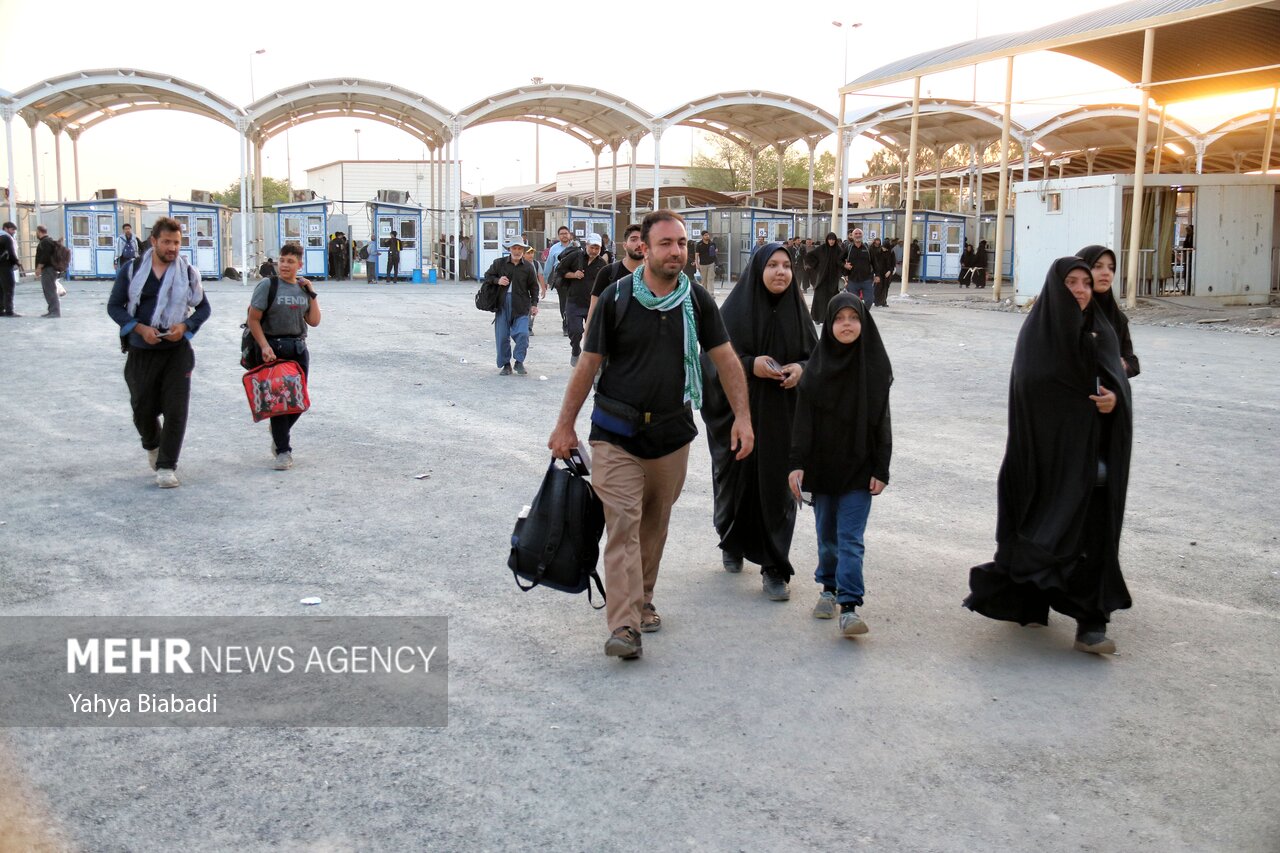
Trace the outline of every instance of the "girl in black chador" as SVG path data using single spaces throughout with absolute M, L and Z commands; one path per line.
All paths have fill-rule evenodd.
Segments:
M 788 558 L 797 511 L 786 484 L 796 388 L 817 339 L 798 287 L 794 282 L 791 255 L 781 242 L 772 242 L 757 250 L 721 309 L 725 326 L 748 379 L 751 419 L 756 438 L 755 451 L 744 460 L 735 460 L 730 433 L 735 418 L 718 382 L 710 381 L 717 374 L 711 359 L 703 355 L 704 395 L 702 411 L 712 458 L 716 529 L 721 539 L 723 567 L 729 572 L 741 572 L 743 557 L 762 566 L 764 593 L 774 601 L 789 598 L 788 582 L 794 571 Z
M 844 271 L 845 254 L 838 237 L 834 232 L 828 232 L 823 244 L 812 249 L 808 254 L 807 258 L 814 271 L 814 283 L 811 313 L 814 323 L 822 323 L 826 316 L 827 305 L 839 290 L 840 278 Z
M 1093 300 L 1096 307 L 1107 319 L 1117 334 L 1121 356 L 1124 362 L 1128 378 L 1136 377 L 1140 372 L 1139 360 L 1134 353 L 1127 316 L 1121 311 L 1115 298 L 1112 287 L 1116 270 L 1116 259 L 1113 251 L 1101 245 L 1090 245 L 1075 253 L 1090 266 L 1093 280 Z
M 1105 633 L 1112 612 L 1132 605 L 1117 558 L 1127 490 L 1132 433 L 1132 401 L 1116 333 L 1095 302 L 1089 264 L 1076 257 L 1055 260 L 1041 293 L 1019 333 L 1011 376 L 1006 450 L 998 481 L 997 548 L 994 561 L 972 568 L 965 606 L 989 618 L 1046 625 L 1050 608 L 1077 620 L 1076 649 L 1097 654 L 1116 652 L 1115 644 Z

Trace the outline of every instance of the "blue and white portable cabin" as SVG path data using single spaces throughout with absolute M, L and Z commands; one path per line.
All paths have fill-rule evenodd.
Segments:
M 749 262 L 758 237 L 763 236 L 767 242 L 787 239 L 795 232 L 797 214 L 790 211 L 756 207 L 713 206 L 677 210 L 684 217 L 691 242 L 695 240 L 693 232 L 696 228 L 700 239 L 702 230 L 710 229 L 713 241 L 717 246 L 718 266 L 722 267 L 723 281 L 733 282 L 738 274 Z
M 926 281 L 949 280 L 953 281 L 959 278 L 961 257 L 970 219 L 961 213 L 917 209 L 913 214 L 912 239 L 918 240 L 922 254 L 917 276 Z M 848 230 L 857 227 L 862 228 L 865 242 L 870 243 L 878 237 L 882 240 L 903 237 L 905 230 L 903 226 L 905 210 L 895 208 L 849 209 L 846 232 L 841 238 L 846 239 Z M 910 239 L 904 238 L 904 250 L 909 251 Z
M 900 237 L 902 232 L 901 225 L 903 212 L 892 208 L 863 209 L 850 207 L 847 214 L 845 233 L 838 233 L 839 210 L 834 213 L 833 225 L 814 238 L 816 243 L 822 240 L 830 230 L 837 231 L 839 239 L 843 241 L 847 239 L 848 231 L 860 227 L 864 233 L 864 240 L 868 243 L 878 238 L 883 240 Z
M 545 235 L 548 245 L 556 241 L 558 229 L 562 226 L 568 226 L 575 239 L 581 243 L 591 234 L 599 234 L 605 242 L 616 240 L 612 210 L 568 205 L 570 206 L 546 208 L 544 217 Z
M 234 211 L 229 207 L 212 203 L 175 201 L 169 200 L 168 205 L 168 216 L 177 220 L 182 228 L 182 243 L 180 252 L 188 262 L 197 268 L 204 279 L 220 279 L 231 255 L 231 218 Z
M 988 277 L 994 276 L 995 267 L 994 255 L 996 242 L 996 229 L 997 215 L 993 213 L 985 213 L 977 217 L 978 223 L 976 228 L 977 238 L 970 238 L 976 249 L 982 240 L 987 241 L 990 254 L 988 261 Z M 1014 252 L 1016 230 L 1014 226 L 1015 217 L 1012 211 L 1006 213 L 1004 234 L 1002 275 L 1006 281 L 1012 281 L 1014 273 Z M 969 227 L 973 228 L 973 217 L 969 217 Z
M 371 200 L 368 204 L 373 229 L 382 250 L 378 256 L 378 276 L 387 275 L 387 255 L 385 251 L 389 241 L 391 232 L 395 231 L 402 245 L 398 272 L 400 276 L 412 277 L 415 270 L 425 282 L 424 268 L 429 265 L 430 258 L 423 259 L 422 227 L 423 221 L 423 211 L 422 207 Z
M 276 205 L 278 238 L 280 245 L 289 242 L 297 242 L 303 247 L 303 264 L 300 274 L 308 278 L 323 279 L 328 277 L 327 260 L 328 222 L 329 200 L 321 198 L 308 201 L 286 203 Z M 279 246 L 273 251 L 268 250 L 265 254 L 277 258 Z
M 526 223 L 529 210 L 528 206 L 507 206 L 505 207 L 479 208 L 474 211 L 475 226 L 472 256 L 472 262 L 475 266 L 473 273 L 476 278 L 480 278 L 494 261 L 507 252 L 507 247 L 512 240 L 518 238 L 525 239 Z
M 100 199 L 102 200 L 67 202 L 63 205 L 64 239 L 71 253 L 71 261 L 65 277 L 69 279 L 114 279 L 116 272 L 116 242 L 125 224 L 129 224 L 136 235 L 140 234 L 142 215 L 146 205 L 121 199 Z

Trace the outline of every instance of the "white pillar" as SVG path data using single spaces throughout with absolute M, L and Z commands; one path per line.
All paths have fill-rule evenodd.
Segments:
M 1012 85 L 1014 65 L 1014 56 L 1009 56 L 1007 60 L 1001 143 L 1001 149 L 995 244 L 994 272 L 992 280 L 992 294 L 995 301 L 1000 301 L 1003 279 L 1004 224 L 1007 210 L 1009 173 L 1008 169 L 1011 116 Z M 1028 151 L 1024 146 L 1024 159 Z
M 944 152 L 941 146 L 934 146 L 935 164 L 935 209 L 942 210 L 942 206 L 940 197 L 941 189 L 942 161 L 942 156 Z
M 427 166 L 428 170 L 429 189 L 428 220 L 424 242 L 423 250 L 420 254 L 424 266 L 433 265 L 433 256 L 435 247 L 438 243 L 438 235 L 436 231 L 437 216 L 436 165 L 437 156 L 435 147 L 428 148 L 429 158 Z M 376 222 L 371 229 L 376 231 Z
M 808 145 L 809 149 L 808 168 L 808 187 L 807 210 L 806 238 L 813 238 L 814 188 L 815 154 L 817 145 L 816 140 L 810 139 Z
M 461 237 L 461 193 L 460 179 L 453 182 L 453 192 L 452 196 L 453 210 L 452 230 L 453 234 L 453 254 L 454 260 L 453 267 L 454 273 L 453 278 L 455 282 L 460 281 L 461 270 L 457 260 Z M 456 120 L 453 137 L 453 162 L 458 165 L 458 169 L 460 174 L 460 141 L 461 125 Z
M 74 182 L 75 200 L 81 199 L 79 163 L 78 156 L 78 138 L 81 131 L 69 131 L 68 135 L 71 138 L 73 150 L 73 162 Z
M 1022 150 L 1022 180 L 1025 182 L 1029 180 L 1029 175 L 1031 148 L 1026 138 L 1023 137 L 1019 139 Z
M 1273 100 L 1270 111 L 1270 115 L 1265 136 L 1263 152 L 1261 163 L 1261 169 L 1264 175 L 1269 171 L 1271 155 L 1273 149 L 1278 101 L 1280 101 L 1280 86 L 1273 90 Z
M 264 256 L 264 244 L 265 240 L 262 230 L 262 210 L 264 199 L 262 165 L 263 161 L 261 141 L 254 140 L 253 145 L 253 156 L 254 160 L 252 196 L 253 204 L 250 217 L 253 223 L 252 246 L 255 260 Z M 324 235 L 327 247 L 328 235 Z
M 1148 128 L 1148 122 L 1155 30 L 1149 27 L 1144 33 L 1142 76 L 1140 90 L 1141 95 L 1135 152 L 1134 185 L 1129 244 L 1128 265 L 1126 272 L 1126 305 L 1131 309 L 1136 307 L 1139 265 L 1145 169 L 1145 153 Z
M 904 272 L 901 278 L 900 295 L 907 295 L 910 276 L 910 250 L 914 232 L 913 223 L 915 197 L 916 169 L 916 161 L 918 150 L 919 107 L 921 78 L 917 75 L 914 79 L 913 94 L 913 104 L 908 159 L 908 175 L 907 186 L 908 192 L 904 214 L 905 232 L 904 239 Z M 923 265 L 923 252 L 920 260 Z
M 776 209 L 781 210 L 783 206 L 783 179 L 784 175 L 783 160 L 786 147 L 780 144 L 775 144 L 775 149 L 777 156 L 777 177 L 776 200 Z
M 843 146 L 845 135 L 846 95 L 841 93 L 837 115 L 836 162 L 835 181 L 833 185 L 832 207 L 831 212 L 833 225 L 835 224 L 836 210 L 840 209 L 840 219 L 838 235 L 843 236 L 846 232 L 845 218 L 847 214 L 841 202 L 845 194 L 846 180 L 844 169 Z
M 1162 152 L 1164 144 L 1166 121 L 1166 109 L 1164 105 L 1160 106 L 1160 115 L 1158 124 L 1153 167 L 1153 174 L 1158 175 L 1161 173 L 1162 160 Z
M 841 229 L 838 233 L 839 238 L 843 241 L 848 229 L 848 196 L 849 168 L 848 159 L 853 135 L 847 131 L 841 134 L 839 155 L 841 166 L 842 180 L 839 188 L 841 205 Z
M 979 152 L 979 158 L 977 163 L 976 180 L 976 208 L 979 218 L 983 210 L 984 199 L 983 198 L 983 187 L 985 167 L 986 145 L 980 142 L 978 146 Z
M 611 168 L 611 216 L 610 231 L 611 237 L 615 243 L 618 236 L 616 232 L 617 208 L 617 159 L 618 151 L 621 146 L 621 140 L 617 140 L 611 146 L 612 159 Z
M 242 270 L 241 285 L 247 284 L 250 266 L 249 251 L 249 228 L 248 199 L 249 193 L 248 170 L 248 142 L 249 122 L 247 118 L 237 119 L 238 138 L 240 150 L 240 197 Z
M 632 136 L 629 141 L 631 146 L 631 151 L 629 167 L 630 209 L 629 218 L 633 223 L 637 221 L 636 213 L 637 203 L 637 189 L 636 184 L 637 180 L 636 163 L 638 140 L 637 136 Z
M 653 130 L 654 150 L 653 198 L 652 209 L 656 211 L 659 209 L 659 204 L 660 188 L 659 190 L 661 161 L 660 152 L 660 142 L 663 129 L 661 126 L 655 126 Z
M 36 130 L 36 121 L 29 121 L 31 141 L 31 150 L 33 167 L 34 201 L 34 213 L 35 223 L 38 227 L 42 223 L 40 184 Z
M 14 159 L 14 144 L 12 122 L 15 113 L 12 107 L 4 106 L 0 110 L 3 116 L 5 127 L 7 157 L 9 194 L 8 201 L 8 214 L 7 219 L 16 223 L 16 173 Z
M 63 192 L 62 181 L 61 156 L 60 149 L 61 127 L 58 127 L 54 132 L 55 154 L 56 186 L 56 198 L 59 203 L 65 202 L 66 198 Z
M 749 191 L 748 202 L 753 201 L 756 181 L 756 171 L 758 151 L 754 148 L 748 148 L 749 158 Z
M 599 177 L 599 164 L 600 146 L 593 146 L 594 163 L 593 174 L 593 183 L 592 208 L 598 207 Z

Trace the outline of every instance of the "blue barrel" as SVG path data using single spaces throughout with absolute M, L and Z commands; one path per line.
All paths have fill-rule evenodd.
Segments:
M 436 267 L 430 267 L 427 272 L 428 276 L 427 281 L 431 284 L 436 284 L 438 280 L 438 275 Z
M 415 268 L 412 272 L 411 279 L 412 283 L 418 284 L 422 283 L 422 275 L 421 270 Z

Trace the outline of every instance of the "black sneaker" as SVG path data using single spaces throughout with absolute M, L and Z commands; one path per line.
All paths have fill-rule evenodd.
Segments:
M 515 374 L 523 376 L 528 373 L 522 362 L 517 361 L 514 366 L 514 370 Z
M 504 376 L 508 376 L 512 374 L 512 368 L 510 364 L 506 364 L 508 365 L 504 365 L 500 371 L 500 375 Z
M 626 660 L 638 659 L 642 654 L 642 642 L 639 632 L 629 627 L 622 627 L 615 630 L 605 644 L 604 651 L 606 656 L 617 657 Z
M 743 566 L 743 557 L 739 555 L 734 555 L 727 551 L 722 550 L 722 565 L 726 572 L 733 573 L 741 573 Z
M 1098 655 L 1109 654 L 1115 654 L 1117 650 L 1115 642 L 1107 636 L 1103 630 L 1093 630 L 1078 633 L 1073 646 L 1075 650 Z
M 790 595 L 788 582 L 767 572 L 762 572 L 762 583 L 763 591 L 766 597 L 773 601 L 785 601 L 789 600 Z

